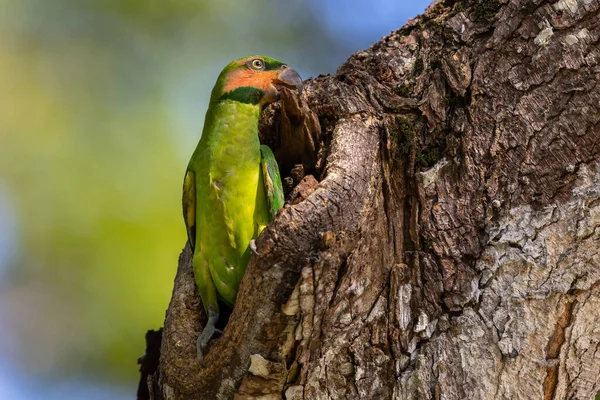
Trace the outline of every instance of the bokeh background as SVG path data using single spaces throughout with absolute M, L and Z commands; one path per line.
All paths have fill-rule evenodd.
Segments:
M 186 240 L 180 208 L 181 186 L 184 170 L 199 138 L 210 91 L 220 69 L 232 59 L 253 54 L 267 54 L 291 64 L 304 78 L 332 72 L 353 53 L 374 43 L 424 10 L 429 1 L 359 0 L 271 0 L 0 0 L 0 399 L 134 399 L 138 376 L 136 360 L 144 351 L 144 331 L 161 326 L 169 299 L 179 253 Z

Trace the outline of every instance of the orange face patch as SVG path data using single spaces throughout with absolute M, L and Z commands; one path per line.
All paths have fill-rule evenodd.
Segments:
M 266 93 L 273 89 L 272 84 L 273 80 L 279 76 L 280 71 L 276 70 L 266 71 L 254 70 L 242 67 L 240 69 L 233 71 L 227 76 L 225 84 L 223 88 L 223 93 L 227 93 L 240 87 L 252 87 L 257 88 Z

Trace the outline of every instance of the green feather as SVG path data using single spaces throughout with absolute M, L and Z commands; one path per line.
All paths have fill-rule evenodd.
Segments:
M 264 95 L 263 91 L 257 88 L 251 87 L 239 87 L 224 94 L 220 97 L 219 101 L 228 100 L 233 100 L 242 103 L 250 104 L 254 105 L 259 103 L 261 99 Z
M 261 158 L 262 174 L 264 178 L 264 185 L 270 218 L 273 219 L 278 210 L 284 205 L 284 196 L 279 169 L 275 158 L 270 148 L 265 145 L 260 146 L 261 154 Z
M 257 88 L 246 86 L 223 93 L 228 74 L 237 68 L 245 68 L 239 59 L 229 64 L 221 73 L 212 91 L 201 138 L 189 162 L 184 181 L 183 194 L 183 210 L 188 237 L 193 253 L 192 261 L 195 280 L 208 320 L 198 339 L 198 355 L 201 359 L 214 331 L 219 315 L 219 300 L 232 307 L 251 254 L 250 244 L 273 218 L 284 202 L 283 192 L 277 163 L 270 148 L 260 145 L 258 134 L 258 124 L 262 107 L 261 102 L 265 93 Z M 267 70 L 281 68 L 282 63 L 271 58 L 260 56 Z
M 206 311 L 212 308 L 218 312 L 217 298 L 232 306 L 251 254 L 248 243 L 256 238 L 283 204 L 283 192 L 277 164 L 271 150 L 265 146 L 261 147 L 258 136 L 258 126 L 261 110 L 260 100 L 264 94 L 258 88 L 242 87 L 221 95 L 222 89 L 228 73 L 237 66 L 234 61 L 224 69 L 215 85 L 206 115 L 202 137 L 189 163 L 184 184 L 183 207 L 188 236 L 193 250 L 193 268 L 198 289 Z M 281 62 L 261 56 L 268 67 L 281 67 Z
M 265 64 L 265 69 L 268 70 L 274 70 L 278 69 L 283 65 L 285 65 L 283 63 L 277 60 L 267 57 L 260 57 L 264 60 Z
M 259 191 L 260 169 L 260 145 L 258 137 L 258 121 L 261 109 L 258 105 L 246 104 L 231 100 L 224 100 L 209 107 L 201 140 L 187 168 L 195 173 L 196 189 L 195 242 L 193 263 L 197 284 L 206 310 L 211 305 L 217 309 L 216 299 L 211 294 L 211 282 L 220 298 L 227 304 L 232 305 L 249 258 L 248 243 L 259 234 L 259 228 L 268 224 L 268 210 L 262 187 Z

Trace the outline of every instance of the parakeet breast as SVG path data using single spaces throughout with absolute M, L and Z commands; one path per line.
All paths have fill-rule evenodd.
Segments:
M 249 243 L 268 222 L 268 213 L 260 169 L 260 145 L 258 134 L 259 106 L 227 100 L 211 105 L 207 113 L 203 135 L 188 168 L 196 172 L 197 224 L 196 251 L 207 263 L 218 294 L 226 303 L 233 304 L 237 290 L 250 256 Z

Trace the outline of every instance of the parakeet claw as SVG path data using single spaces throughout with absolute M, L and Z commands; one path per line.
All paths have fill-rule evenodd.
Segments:
M 203 330 L 198 337 L 197 342 L 197 355 L 201 363 L 206 352 L 209 342 L 216 332 L 220 334 L 223 332 L 216 329 L 215 326 L 219 318 L 219 313 L 209 306 L 208 315 L 208 320 Z
M 256 244 L 254 239 L 251 239 L 249 243 L 249 247 L 253 254 L 258 255 Z

